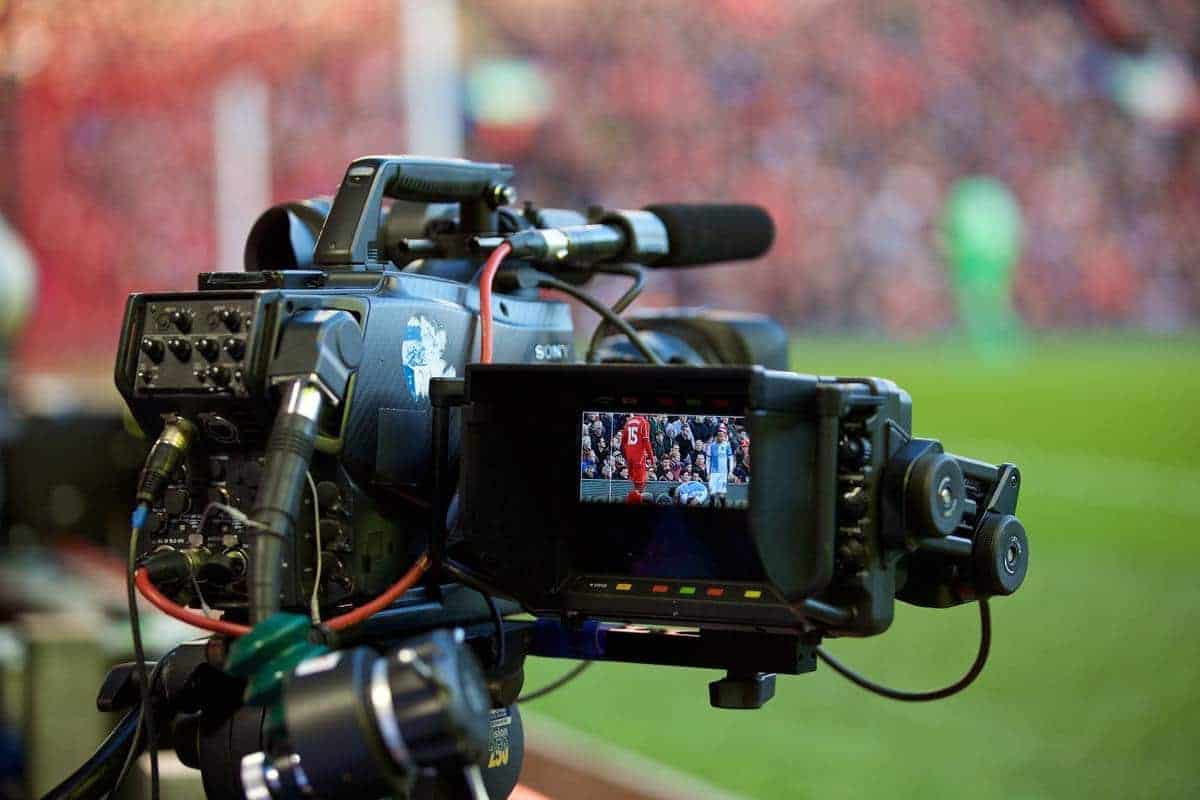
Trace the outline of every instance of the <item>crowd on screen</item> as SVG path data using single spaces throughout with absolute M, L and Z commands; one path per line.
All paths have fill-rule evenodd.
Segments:
M 727 481 L 731 484 L 748 484 L 751 476 L 750 440 L 743 418 L 727 416 L 644 414 L 650 426 L 654 465 L 647 464 L 647 480 L 672 483 L 709 482 L 710 465 L 708 459 L 709 445 L 717 440 L 719 430 L 724 426 L 727 439 L 733 452 L 733 466 Z M 580 477 L 616 480 L 630 480 L 630 469 L 625 457 L 622 436 L 629 415 L 618 413 L 591 413 L 584 416 L 581 432 Z

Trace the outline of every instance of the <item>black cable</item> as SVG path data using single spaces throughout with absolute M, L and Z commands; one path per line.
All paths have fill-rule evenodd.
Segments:
M 142 738 L 145 719 L 144 706 L 139 705 L 137 712 L 137 723 L 133 738 L 133 745 L 127 753 L 121 769 L 108 794 L 109 798 L 116 797 L 130 769 L 138 754 L 142 752 L 144 742 Z M 160 673 L 170 654 L 166 654 L 157 662 L 150 676 L 151 691 L 158 678 Z
M 603 264 L 594 266 L 592 271 L 608 274 L 624 275 L 634 279 L 633 285 L 612 305 L 611 310 L 617 314 L 622 313 L 641 293 L 645 284 L 645 270 L 638 264 Z M 589 342 L 588 348 L 585 359 L 586 363 L 591 363 L 598 344 L 603 325 L 598 325 L 595 329 Z
M 506 641 L 503 625 L 503 619 L 494 597 L 507 595 L 476 575 L 466 567 L 451 559 L 444 558 L 440 565 L 445 572 L 463 584 L 477 591 L 483 598 L 489 609 L 492 620 L 494 624 L 497 644 L 495 666 L 501 666 L 506 661 Z
M 139 731 L 140 710 L 135 708 L 125 714 L 89 759 L 69 776 L 42 796 L 42 800 L 81 800 L 85 798 L 96 798 L 111 790 L 122 754 L 135 746 Z
M 120 770 L 107 797 L 112 798 L 116 797 L 137 755 L 141 751 L 140 742 L 143 733 L 145 716 L 144 706 L 139 705 L 137 712 L 137 719 L 132 746 L 127 753 Z
M 981 632 L 979 648 L 975 660 L 965 675 L 953 684 L 940 689 L 924 692 L 911 692 L 901 691 L 876 683 L 854 671 L 832 656 L 819 646 L 816 650 L 817 656 L 838 673 L 858 686 L 871 692 L 891 699 L 910 702 L 922 702 L 943 699 L 959 692 L 968 687 L 982 671 L 987 661 L 990 649 L 991 629 L 990 612 L 987 600 L 982 598 L 978 602 L 980 613 Z
M 159 777 L 157 751 L 157 739 L 152 705 L 150 701 L 151 686 L 146 664 L 146 658 L 141 633 L 134 578 L 137 567 L 138 551 L 138 542 L 141 530 L 150 508 L 143 502 L 134 510 L 126 577 L 127 596 L 134 650 L 140 684 L 142 709 L 141 715 L 146 733 L 146 746 L 150 754 L 151 772 L 151 800 L 159 800 Z M 133 759 L 128 758 L 121 776 L 122 780 Z M 131 757 L 136 748 L 130 750 Z
M 509 599 L 514 599 L 506 592 L 496 587 L 461 563 L 449 558 L 443 558 L 440 565 L 444 571 L 456 580 L 482 593 L 496 597 L 501 597 Z
M 595 265 L 592 270 L 599 273 L 620 275 L 633 278 L 635 283 L 610 307 L 614 313 L 621 313 L 632 304 L 644 289 L 646 278 L 645 270 L 639 265 L 631 263 L 614 263 Z
M 494 666 L 499 667 L 503 665 L 506 660 L 506 639 L 503 624 L 503 620 L 496 602 L 492 595 L 476 587 L 477 592 L 482 596 L 489 609 L 495 627 L 496 641 L 496 654 Z
M 560 688 L 576 678 L 594 663 L 590 661 L 584 661 L 574 667 L 562 676 L 548 684 L 532 692 L 519 696 L 517 700 L 518 703 L 524 703 L 541 698 Z
M 652 364 L 663 365 L 662 359 L 649 348 L 639 335 L 626 321 L 622 319 L 611 309 L 592 296 L 577 287 L 547 275 L 539 274 L 538 285 L 568 294 L 587 306 L 624 334 L 644 358 Z

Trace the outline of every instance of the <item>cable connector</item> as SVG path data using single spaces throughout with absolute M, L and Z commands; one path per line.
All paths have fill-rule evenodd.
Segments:
M 188 556 L 181 551 L 173 549 L 158 550 L 146 558 L 142 565 L 152 583 L 158 586 L 171 586 L 190 581 L 193 577 L 196 566 Z
M 197 434 L 196 426 L 188 420 L 182 417 L 171 415 L 167 419 L 162 432 L 149 453 L 139 479 L 136 497 L 137 503 L 152 506 L 162 493 L 172 473 L 179 467 Z

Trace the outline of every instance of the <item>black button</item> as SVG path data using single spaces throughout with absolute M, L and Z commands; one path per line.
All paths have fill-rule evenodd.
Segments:
M 224 348 L 233 360 L 242 360 L 245 350 L 245 341 L 241 339 L 233 337 L 228 337 L 224 343 Z
M 340 491 L 338 485 L 331 481 L 322 481 L 317 484 L 317 493 L 319 502 L 321 507 L 331 509 L 337 506 L 340 502 Z
M 193 317 L 190 311 L 182 309 L 171 312 L 170 317 L 171 322 L 181 333 L 188 333 L 192 330 Z
M 166 491 L 164 498 L 164 508 L 169 515 L 173 516 L 177 516 L 186 512 L 190 505 L 190 496 L 187 490 L 182 488 L 176 488 Z
M 206 337 L 195 340 L 195 349 L 202 354 L 207 361 L 213 361 L 219 356 L 220 348 L 217 340 Z
M 241 329 L 242 321 L 241 314 L 237 311 L 233 309 L 223 309 L 218 315 L 221 321 L 230 332 L 237 332 Z
M 864 545 L 860 542 L 849 540 L 842 543 L 838 549 L 837 554 L 847 568 L 858 570 L 865 564 L 866 558 L 866 551 Z
M 846 521 L 855 521 L 861 518 L 867 511 L 869 504 L 869 497 L 865 489 L 861 486 L 855 486 L 841 495 L 840 510 Z
M 167 340 L 167 346 L 175 355 L 181 361 L 189 361 L 191 354 L 191 343 L 186 339 L 178 337 L 174 337 Z
M 839 445 L 839 455 L 843 465 L 848 468 L 856 468 L 869 462 L 872 454 L 872 446 L 869 439 L 851 435 L 843 438 Z
M 165 349 L 161 340 L 146 337 L 141 340 L 140 347 L 141 351 L 147 355 L 153 363 L 160 363 L 165 353 Z

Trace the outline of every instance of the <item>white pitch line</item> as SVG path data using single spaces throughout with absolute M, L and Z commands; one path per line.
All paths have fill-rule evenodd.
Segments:
M 605 779 L 627 785 L 639 796 L 650 796 L 663 800 L 749 800 L 746 796 L 736 794 L 707 782 L 698 777 L 591 735 L 541 714 L 527 712 L 523 706 L 521 712 L 527 750 L 536 750 L 554 761 L 584 765 L 586 771 L 595 770 L 598 764 L 615 766 L 604 770 Z

